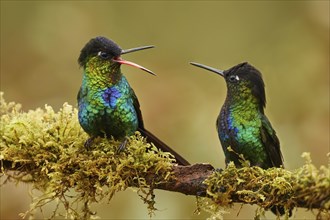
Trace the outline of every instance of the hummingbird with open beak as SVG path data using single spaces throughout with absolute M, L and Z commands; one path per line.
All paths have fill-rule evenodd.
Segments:
M 81 51 L 78 61 L 79 65 L 83 68 L 83 77 L 81 86 L 78 95 L 78 116 L 80 124 L 86 133 L 90 135 L 91 139 L 98 136 L 105 137 L 113 137 L 118 140 L 122 141 L 121 148 L 125 146 L 127 138 L 135 133 L 135 131 L 139 131 L 142 135 L 146 137 L 148 142 L 152 142 L 158 148 L 162 150 L 173 154 L 178 164 L 183 165 L 189 165 L 189 163 L 181 156 L 150 132 L 145 129 L 140 108 L 139 102 L 135 93 L 122 73 L 120 68 L 122 64 L 135 67 L 154 75 L 153 72 L 144 67 L 129 61 L 123 59 L 121 56 L 125 54 L 155 47 L 153 46 L 146 46 L 123 50 L 113 41 L 105 37 L 100 36 L 92 39 L 85 45 Z

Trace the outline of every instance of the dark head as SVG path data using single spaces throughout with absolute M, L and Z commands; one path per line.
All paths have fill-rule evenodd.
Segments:
M 198 67 L 203 68 L 216 73 L 220 75 L 225 79 L 227 86 L 229 94 L 234 95 L 241 96 L 243 93 L 248 94 L 252 94 L 257 100 L 262 110 L 265 106 L 266 102 L 264 84 L 261 73 L 253 66 L 246 62 L 241 63 L 229 69 L 224 71 L 207 66 L 202 64 L 196 63 L 191 62 L 191 64 Z
M 126 50 L 122 50 L 116 43 L 111 40 L 101 36 L 98 37 L 93 38 L 87 43 L 81 51 L 78 61 L 79 65 L 85 68 L 91 62 L 97 62 L 97 65 L 108 66 L 112 66 L 114 65 L 119 67 L 118 63 L 119 64 L 125 64 L 133 66 L 141 69 L 150 73 L 154 75 L 151 71 L 137 64 L 122 59 L 120 55 L 144 49 L 152 48 L 154 46 L 147 46 L 130 49 Z

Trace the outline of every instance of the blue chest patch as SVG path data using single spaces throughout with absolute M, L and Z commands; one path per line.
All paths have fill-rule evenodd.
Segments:
M 117 99 L 121 97 L 121 92 L 115 87 L 112 87 L 108 88 L 103 92 L 102 97 L 105 103 L 109 105 L 112 109 L 113 108 L 115 107 L 117 103 Z
M 234 120 L 232 116 L 230 115 L 228 115 L 227 118 L 228 129 L 230 132 L 233 131 L 233 134 L 236 136 L 239 131 L 237 127 L 235 127 L 233 121 L 234 123 Z
M 228 142 L 231 139 L 235 139 L 236 141 L 239 135 L 240 129 L 234 125 L 234 120 L 233 116 L 232 116 L 229 111 L 229 114 L 225 114 L 224 112 L 221 112 L 221 114 L 218 126 L 219 131 L 219 136 L 220 140 L 224 143 Z

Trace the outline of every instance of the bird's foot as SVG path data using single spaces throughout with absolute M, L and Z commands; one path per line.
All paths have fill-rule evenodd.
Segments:
M 206 195 L 206 191 L 204 190 L 200 190 L 202 191 L 197 191 L 196 194 L 197 197 L 204 197 Z
M 95 138 L 93 137 L 91 137 L 87 139 L 84 145 L 84 147 L 88 150 L 90 150 L 91 147 Z
M 223 169 L 221 168 L 217 168 L 213 170 L 216 172 L 222 173 L 223 171 Z
M 117 150 L 117 153 L 119 153 L 125 150 L 128 140 L 128 139 L 129 138 L 125 137 L 124 141 L 120 144 Z

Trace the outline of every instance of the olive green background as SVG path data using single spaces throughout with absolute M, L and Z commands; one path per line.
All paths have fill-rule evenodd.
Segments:
M 58 110 L 65 101 L 76 106 L 76 96 L 81 82 L 82 72 L 77 63 L 80 50 L 90 38 L 101 35 L 111 38 L 124 49 L 144 45 L 156 45 L 155 49 L 124 55 L 123 58 L 140 64 L 154 71 L 157 78 L 129 66 L 122 66 L 122 69 L 139 98 L 146 127 L 183 155 L 192 163 L 207 162 L 217 167 L 224 167 L 224 158 L 215 127 L 215 121 L 226 94 L 225 80 L 215 74 L 190 66 L 189 61 L 198 62 L 221 69 L 226 69 L 243 61 L 248 61 L 262 72 L 266 85 L 267 105 L 266 112 L 281 141 L 281 147 L 287 169 L 292 170 L 303 165 L 304 161 L 300 156 L 305 151 L 311 152 L 314 163 L 318 166 L 328 164 L 329 140 L 329 1 L 61 1 L 1 1 L 1 90 L 5 92 L 5 100 L 22 103 L 24 110 L 34 109 L 48 104 Z M 117 193 L 108 205 L 106 201 L 93 206 L 102 219 L 148 219 L 146 207 L 133 190 Z M 208 214 L 195 215 L 195 197 L 156 190 L 157 212 L 153 219 L 205 219 Z M 17 219 L 19 213 L 28 210 L 30 201 L 29 194 L 30 185 L 25 184 L 1 186 L 1 219 Z M 253 217 L 256 207 L 236 205 L 225 215 L 225 219 L 244 219 Z M 313 214 L 300 209 L 294 216 L 298 219 L 306 219 L 315 218 Z M 44 210 L 50 212 L 55 204 L 51 204 Z M 267 213 L 268 219 L 275 218 L 271 213 Z

